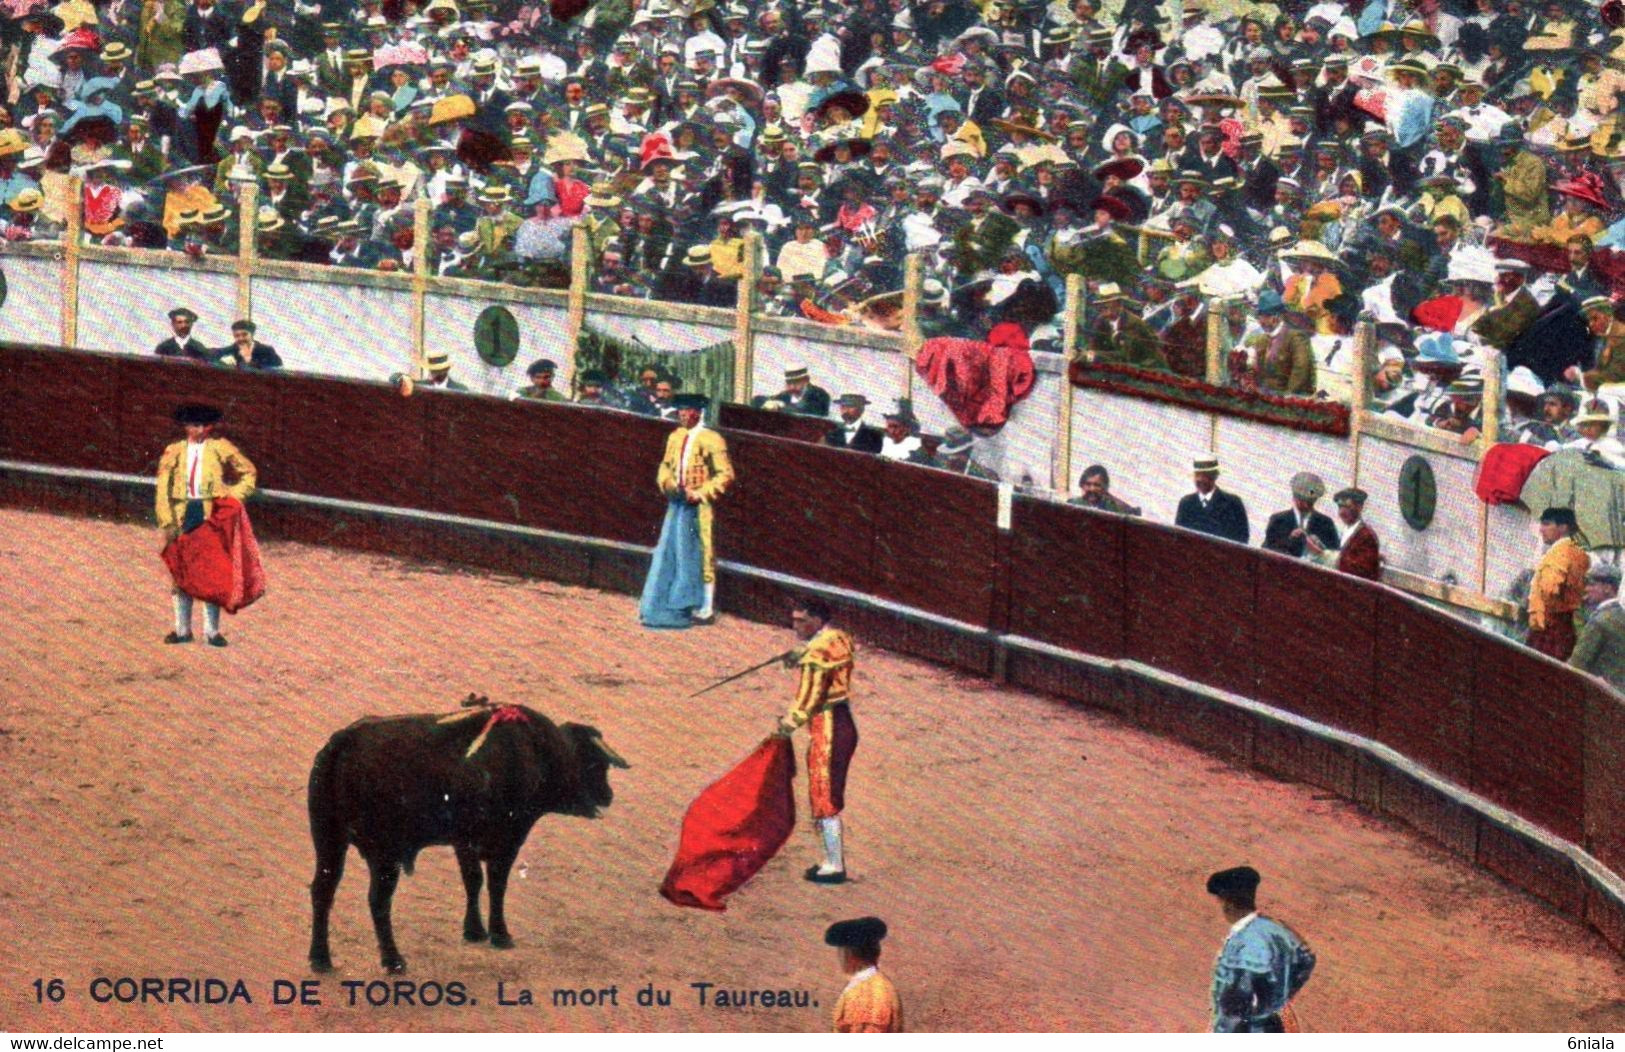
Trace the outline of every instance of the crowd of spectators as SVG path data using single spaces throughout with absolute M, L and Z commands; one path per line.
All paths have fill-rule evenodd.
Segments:
M 754 6 L 699 0 L 602 0 L 568 19 L 521 0 L 126 0 L 7 1 L 0 139 L 0 202 L 8 240 L 60 237 L 79 176 L 86 240 L 207 255 L 239 250 L 238 188 L 256 185 L 255 249 L 264 258 L 383 270 L 410 269 L 527 284 L 563 284 L 575 227 L 585 228 L 595 288 L 616 294 L 731 307 L 747 274 L 746 235 L 762 243 L 759 309 L 835 324 L 898 325 L 904 256 L 923 255 L 922 333 L 982 338 L 998 322 L 1019 324 L 1034 349 L 1059 349 L 1065 276 L 1083 274 L 1093 303 L 1080 343 L 1092 359 L 1203 377 L 1206 312 L 1224 313 L 1227 382 L 1305 398 L 1337 391 L 1357 318 L 1378 325 L 1374 394 L 1382 412 L 1473 437 L 1487 369 L 1503 371 L 1514 427 L 1549 425 L 1528 402 L 1551 396 L 1617 418 L 1607 387 L 1625 379 L 1625 326 L 1614 318 L 1625 150 L 1617 112 L 1625 75 L 1625 5 L 1584 0 L 1367 0 L 1183 2 L 1067 0 L 790 0 Z M 430 209 L 427 244 L 413 225 L 418 200 Z

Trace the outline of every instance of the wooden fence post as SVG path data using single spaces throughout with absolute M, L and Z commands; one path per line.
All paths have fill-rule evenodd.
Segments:
M 1222 307 L 1224 301 L 1211 298 L 1208 302 L 1205 351 L 1206 355 L 1205 378 L 1207 382 L 1214 385 L 1223 385 L 1226 381 L 1225 319 Z
M 733 400 L 737 403 L 749 403 L 753 384 L 754 354 L 754 336 L 753 315 L 761 264 L 761 236 L 754 230 L 745 235 L 741 275 L 736 292 L 734 339 L 734 369 Z
M 1063 358 L 1059 415 L 1056 428 L 1057 440 L 1054 447 L 1052 466 L 1052 491 L 1063 499 L 1069 494 L 1072 452 L 1073 422 L 1076 389 L 1070 378 L 1070 364 L 1077 359 L 1080 331 L 1083 321 L 1085 286 L 1083 274 L 1071 273 L 1066 278 L 1063 311 Z
M 252 293 L 253 265 L 257 257 L 257 243 L 258 221 L 257 209 L 258 187 L 256 182 L 244 182 L 238 185 L 236 193 L 239 225 L 238 250 L 236 265 L 237 287 L 236 307 L 238 318 L 252 319 Z
M 429 264 L 431 203 L 427 195 L 420 195 L 413 201 L 413 261 L 411 285 L 411 351 L 413 368 L 421 371 L 426 363 L 427 353 L 426 313 L 427 280 L 430 275 Z
M 572 228 L 571 247 L 571 275 L 568 295 L 564 354 L 567 358 L 570 375 L 574 375 L 577 343 L 584 324 L 587 288 L 591 272 L 590 262 L 591 246 L 589 235 L 584 223 L 579 222 Z
M 919 323 L 919 312 L 923 283 L 923 257 L 918 253 L 909 253 L 904 260 L 902 311 L 903 361 L 903 375 L 901 379 L 901 398 L 913 399 L 915 364 L 923 338 Z
M 77 328 L 80 245 L 83 234 L 83 180 L 78 177 L 70 177 L 68 183 L 69 201 L 66 217 L 66 229 L 64 233 L 63 270 L 61 276 L 62 309 L 60 331 L 60 342 L 63 347 L 77 347 Z

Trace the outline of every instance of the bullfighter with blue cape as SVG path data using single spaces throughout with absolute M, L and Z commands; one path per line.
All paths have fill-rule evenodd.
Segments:
M 724 438 L 702 422 L 708 399 L 701 394 L 683 394 L 674 399 L 681 427 L 669 436 L 656 481 L 669 504 L 640 602 L 640 621 L 653 628 L 681 628 L 714 622 L 715 572 L 713 537 L 714 503 L 732 483 L 734 476 Z

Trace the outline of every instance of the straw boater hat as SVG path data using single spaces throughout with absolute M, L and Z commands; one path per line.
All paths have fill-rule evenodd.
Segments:
M 506 204 L 512 201 L 512 192 L 508 186 L 501 184 L 488 184 L 479 191 L 478 200 L 482 203 L 489 203 Z
M 615 194 L 613 185 L 606 181 L 601 181 L 593 184 L 588 196 L 584 201 L 587 206 L 595 208 L 614 208 L 620 205 L 622 199 Z

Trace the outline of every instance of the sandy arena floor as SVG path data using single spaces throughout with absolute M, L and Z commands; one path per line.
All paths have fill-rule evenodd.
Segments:
M 0 510 L 0 759 L 9 789 L 0 805 L 0 1030 L 825 1029 L 842 980 L 820 935 L 831 920 L 874 912 L 893 926 L 883 964 L 901 991 L 910 1030 L 1198 1030 L 1207 1026 L 1207 976 L 1226 927 L 1202 886 L 1208 871 L 1247 860 L 1265 872 L 1264 904 L 1311 939 L 1321 964 L 1298 1004 L 1306 1026 L 1319 1030 L 1619 1030 L 1625 1027 L 1625 967 L 1597 936 L 1402 828 L 1303 785 L 1271 781 L 1092 713 L 875 650 L 860 654 L 856 715 L 862 731 L 847 802 L 853 884 L 830 889 L 799 878 L 815 847 L 806 830 L 719 915 L 675 908 L 656 895 L 687 802 L 768 732 L 789 696 L 788 672 L 765 672 L 691 702 L 692 689 L 788 645 L 789 631 L 726 619 L 713 629 L 655 635 L 638 628 L 627 597 L 283 543 L 266 547 L 271 594 L 226 626 L 230 648 L 163 647 L 169 603 L 154 530 Z M 395 898 L 396 931 L 415 983 L 462 981 L 477 1005 L 349 1007 L 343 981 L 382 979 L 365 904 L 365 868 L 354 852 L 334 912 L 335 973 L 324 980 L 322 1008 L 271 1006 L 272 979 L 305 979 L 311 862 L 304 792 L 311 758 L 330 733 L 363 714 L 450 710 L 470 690 L 597 725 L 634 766 L 612 775 L 618 799 L 598 822 L 547 817 L 532 832 L 508 900 L 515 950 L 461 943 L 461 889 L 450 850 L 430 849 Z M 148 1007 L 93 1002 L 92 980 L 125 976 L 243 978 L 253 1005 Z M 741 1010 L 700 1007 L 692 983 L 809 991 L 819 1007 Z M 615 985 L 619 1006 L 554 1009 L 553 989 Z M 645 982 L 673 990 L 672 1007 L 637 1008 L 632 997 Z M 36 1005 L 33 982 L 63 978 L 62 1003 Z M 537 1006 L 498 1006 L 498 981 L 510 997 L 528 987 Z

